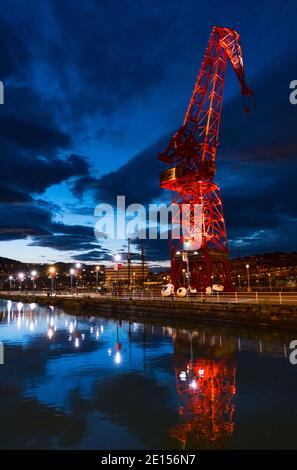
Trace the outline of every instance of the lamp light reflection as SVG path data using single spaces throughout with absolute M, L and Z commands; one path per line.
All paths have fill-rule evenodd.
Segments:
M 48 338 L 51 339 L 52 339 L 52 338 L 54 334 L 54 332 L 52 328 L 49 328 L 48 333 Z
M 190 383 L 190 388 L 195 389 L 193 390 L 197 389 L 198 385 L 197 387 L 197 382 L 193 379 Z
M 115 355 L 115 362 L 116 364 L 120 364 L 122 361 L 122 357 L 119 351 L 117 351 Z

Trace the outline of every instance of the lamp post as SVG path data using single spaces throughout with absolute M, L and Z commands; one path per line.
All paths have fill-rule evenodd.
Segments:
M 251 292 L 250 282 L 249 267 L 250 267 L 249 264 L 246 264 L 247 276 L 247 292 Z
M 71 293 L 73 289 L 73 277 L 75 273 L 75 271 L 72 267 L 69 272 L 70 276 L 70 281 Z
M 183 275 L 183 283 L 185 286 L 186 281 L 185 283 L 185 275 L 186 271 L 183 267 L 182 271 Z
M 20 290 L 22 290 L 22 285 L 24 278 L 24 272 L 23 274 L 22 272 L 18 274 L 18 276 L 20 283 Z
M 120 254 L 116 254 L 114 258 L 117 264 L 116 268 L 117 274 L 117 290 L 119 287 L 119 282 L 118 267 L 118 263 L 121 259 L 121 255 Z
M 242 275 L 238 274 L 238 282 L 239 290 L 241 287 L 241 276 Z
M 184 243 L 185 250 L 184 250 L 182 255 L 183 257 L 183 261 L 186 261 L 186 269 L 187 275 L 186 273 L 187 281 L 187 287 L 190 287 L 190 276 L 189 257 L 189 251 L 188 251 L 191 247 L 191 242 L 190 240 L 186 240 Z
M 9 277 L 9 286 L 10 292 L 12 289 L 12 283 L 13 277 L 11 274 Z
M 97 265 L 95 269 L 96 269 L 96 289 L 98 292 L 99 282 L 99 278 L 100 266 Z
M 133 287 L 135 290 L 136 283 L 135 282 L 135 278 L 136 274 L 137 273 L 133 272 Z
M 271 273 L 268 273 L 269 285 L 270 291 L 272 291 L 271 277 Z
M 75 265 L 76 269 L 77 273 L 76 271 L 77 277 L 77 289 L 79 286 L 79 274 L 81 267 L 82 266 L 80 262 L 77 262 Z
M 36 283 L 35 283 L 37 275 L 37 271 L 36 270 L 32 270 L 31 273 L 31 278 L 33 285 L 33 292 L 35 292 L 36 288 Z
M 55 279 L 56 270 L 53 266 L 49 268 L 49 273 L 51 277 L 51 291 L 54 291 L 55 285 L 54 281 Z

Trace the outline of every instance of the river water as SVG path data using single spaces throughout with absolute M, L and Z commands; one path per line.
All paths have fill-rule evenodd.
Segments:
M 77 317 L 52 307 L 0 301 L 0 339 L 4 345 L 4 365 L 0 365 L 0 449 L 206 449 L 297 448 L 297 366 L 291 365 L 289 344 L 295 335 L 270 333 L 264 330 L 247 331 L 240 329 L 203 325 L 193 328 L 167 324 L 139 323 L 100 317 Z

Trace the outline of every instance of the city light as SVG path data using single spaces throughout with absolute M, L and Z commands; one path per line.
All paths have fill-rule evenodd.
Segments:
M 189 388 L 196 389 L 198 388 L 197 382 L 193 379 L 190 383 L 189 385 L 191 387 Z
M 247 276 L 247 292 L 250 292 L 251 291 L 250 282 L 249 267 L 250 267 L 249 264 L 246 264 Z
M 53 339 L 52 338 L 54 334 L 54 332 L 52 328 L 49 328 L 48 333 L 47 334 L 49 339 Z
M 122 362 L 122 358 L 120 353 L 118 350 L 115 355 L 115 362 L 116 364 L 120 364 Z
M 75 265 L 77 269 L 80 269 L 82 265 L 81 264 L 80 262 L 77 262 Z

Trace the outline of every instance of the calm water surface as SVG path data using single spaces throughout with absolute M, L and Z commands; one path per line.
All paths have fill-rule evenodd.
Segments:
M 0 301 L 0 338 L 5 347 L 5 364 L 0 366 L 0 449 L 24 448 L 31 449 L 194 449 L 219 448 L 297 448 L 297 366 L 290 365 L 288 345 L 295 335 L 277 335 L 262 331 L 252 333 L 202 325 L 192 330 L 168 325 L 156 325 L 106 319 L 102 317 L 75 317 L 55 308 Z

